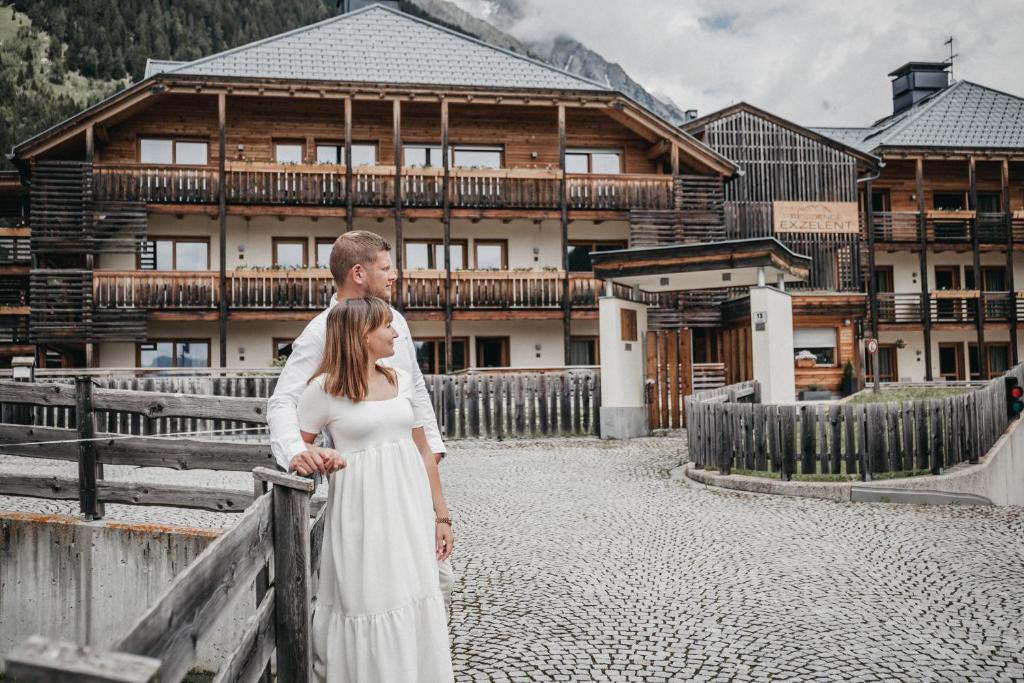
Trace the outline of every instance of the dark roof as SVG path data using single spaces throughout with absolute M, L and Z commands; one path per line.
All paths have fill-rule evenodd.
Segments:
M 811 139 L 851 155 L 865 162 L 872 168 L 877 167 L 880 160 L 846 139 L 820 132 L 825 129 L 814 129 L 805 127 L 760 108 L 745 102 L 739 102 L 685 123 L 680 127 L 688 133 L 695 134 L 702 132 L 708 123 L 724 118 L 740 111 L 745 111 L 753 115 L 764 119 Z
M 968 81 L 959 81 L 953 85 L 935 93 L 907 110 L 880 120 L 871 126 L 862 128 L 814 128 L 818 133 L 843 140 L 869 153 L 885 148 L 925 148 L 1007 150 L 1024 149 L 1024 98 L 1009 94 Z
M 609 91 L 609 87 L 382 5 L 371 6 L 232 49 L 166 70 L 169 75 L 187 75 L 380 83 L 486 87 L 532 90 Z
M 951 66 L 951 62 L 923 62 L 911 61 L 899 67 L 888 74 L 891 77 L 899 77 L 911 71 L 928 71 L 941 72 L 945 71 Z

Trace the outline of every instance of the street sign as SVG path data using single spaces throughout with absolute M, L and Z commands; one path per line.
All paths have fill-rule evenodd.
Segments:
M 876 339 L 872 338 L 867 340 L 866 348 L 868 353 L 873 354 L 877 353 L 878 347 L 878 343 Z

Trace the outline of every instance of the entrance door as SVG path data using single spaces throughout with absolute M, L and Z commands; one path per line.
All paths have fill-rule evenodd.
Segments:
M 938 345 L 939 357 L 939 373 L 942 378 L 948 381 L 961 381 L 965 380 L 963 346 L 961 343 L 941 343 Z
M 876 354 L 867 354 L 867 373 L 869 380 L 874 380 L 874 366 L 877 358 L 878 367 L 880 372 L 879 377 L 879 382 L 898 382 L 897 354 L 897 348 L 895 344 L 879 344 Z
M 960 266 L 935 266 L 935 290 L 942 291 L 958 290 L 961 288 L 960 271 Z M 959 299 L 936 299 L 935 320 L 939 322 L 960 322 L 963 318 Z

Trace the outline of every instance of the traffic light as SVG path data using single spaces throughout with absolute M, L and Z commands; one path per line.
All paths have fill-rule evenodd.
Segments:
M 1014 419 L 1019 418 L 1024 409 L 1024 387 L 1020 386 L 1016 378 L 1007 376 L 1005 379 L 1007 414 L 1008 419 Z

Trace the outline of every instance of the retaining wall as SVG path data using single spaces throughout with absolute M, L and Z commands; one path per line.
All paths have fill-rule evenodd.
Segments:
M 68 516 L 0 512 L 0 660 L 32 634 L 108 648 L 164 591 L 176 575 L 189 565 L 220 532 L 212 530 L 105 521 L 87 522 Z M 211 636 L 199 644 L 198 668 L 214 671 L 241 637 L 247 617 L 254 612 L 254 597 L 251 591 L 221 617 Z

